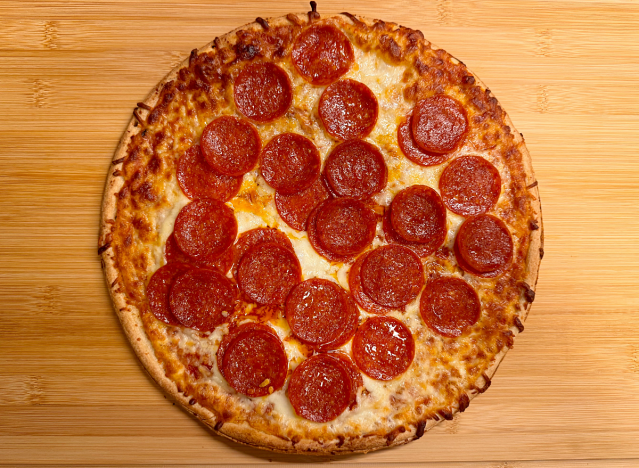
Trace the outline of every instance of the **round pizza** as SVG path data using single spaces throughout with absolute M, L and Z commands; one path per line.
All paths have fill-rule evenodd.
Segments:
M 473 397 L 489 388 L 491 377 L 518 333 L 533 300 L 543 240 L 538 188 L 524 141 L 494 96 L 462 62 L 427 41 L 420 31 L 348 14 L 321 16 L 312 1 L 312 12 L 254 21 L 194 51 L 139 104 L 112 161 L 103 201 L 99 250 L 112 300 L 127 336 L 146 369 L 166 393 L 218 434 L 249 445 L 277 451 L 323 454 L 363 452 L 416 440 L 437 423 L 465 410 Z

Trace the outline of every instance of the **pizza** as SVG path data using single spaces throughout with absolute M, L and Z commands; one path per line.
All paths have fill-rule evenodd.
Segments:
M 494 96 L 462 62 L 425 40 L 421 31 L 349 14 L 319 15 L 312 1 L 312 12 L 254 21 L 195 50 L 136 107 L 109 169 L 102 210 L 99 252 L 114 307 L 137 356 L 163 390 L 214 432 L 238 442 L 275 451 L 322 454 L 364 452 L 416 440 L 437 423 L 465 410 L 473 397 L 487 389 L 500 362 L 520 331 L 534 297 L 539 263 L 543 255 L 541 211 L 538 189 L 524 140 Z

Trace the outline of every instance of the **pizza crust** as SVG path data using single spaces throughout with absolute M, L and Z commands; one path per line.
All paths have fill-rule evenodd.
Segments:
M 288 440 L 254 429 L 247 423 L 222 422 L 220 416 L 180 391 L 175 382 L 167 378 L 163 367 L 156 357 L 153 346 L 144 329 L 139 309 L 129 303 L 122 289 L 113 251 L 110 247 L 112 231 L 117 212 L 117 196 L 124 184 L 124 179 L 118 172 L 127 154 L 128 142 L 141 130 L 134 115 L 123 135 L 115 152 L 107 180 L 102 205 L 98 249 L 110 296 L 123 328 L 136 354 L 146 370 L 157 383 L 171 398 L 215 433 L 242 444 L 283 453 L 301 453 L 315 455 L 362 453 L 387 447 L 400 445 L 419 438 L 442 420 L 449 419 L 458 412 L 458 408 L 445 418 L 424 420 L 416 426 L 402 427 L 403 431 L 397 429 L 386 435 L 373 435 L 345 440 L 338 438 L 320 443 L 312 439 Z M 531 233 L 526 265 L 526 284 L 535 292 L 543 244 L 543 227 L 539 189 L 536 185 L 528 190 L 533 197 L 532 207 L 539 229 Z M 218 38 L 196 51 L 199 53 L 234 43 L 238 31 L 263 29 L 263 20 L 247 24 Z M 504 119 L 511 129 L 520 152 L 522 153 L 527 186 L 536 181 L 529 152 L 526 148 L 522 137 L 516 130 L 507 114 Z M 492 363 L 477 382 L 478 390 L 467 394 L 469 402 L 488 387 L 491 379 L 509 348 L 505 346 L 495 357 Z M 180 69 L 188 65 L 191 59 L 187 58 L 158 84 L 143 102 L 151 108 L 155 106 L 166 83 L 174 80 Z M 266 19 L 266 23 L 272 26 L 282 25 L 297 21 L 301 24 L 306 24 L 311 16 L 311 11 L 308 15 L 300 14 Z M 362 22 L 369 26 L 374 24 L 375 20 L 348 14 L 328 16 L 339 17 L 354 24 Z M 532 303 L 527 301 L 522 294 L 520 319 L 525 320 Z M 476 75 L 468 70 L 483 90 L 488 89 Z M 510 329 L 516 335 L 521 332 L 516 325 Z M 438 48 L 430 44 L 433 49 Z

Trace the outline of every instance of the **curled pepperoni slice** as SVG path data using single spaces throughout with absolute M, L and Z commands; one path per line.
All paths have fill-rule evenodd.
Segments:
M 427 244 L 431 253 L 444 243 L 446 236 L 446 209 L 440 197 L 434 189 L 421 185 L 415 185 L 403 190 L 396 195 L 391 204 L 390 220 L 394 231 L 406 241 Z
M 330 194 L 322 178 L 317 178 L 311 186 L 306 189 L 291 195 L 287 195 L 276 192 L 275 197 L 275 203 L 278 213 L 287 224 L 294 229 L 301 231 L 305 230 L 310 213 L 321 203 L 329 198 Z
M 333 83 L 325 89 L 320 98 L 318 107 L 320 118 L 329 134 L 339 140 L 361 139 L 371 133 L 377 121 L 378 113 L 378 102 L 372 91 L 365 84 L 349 79 L 345 79 Z
M 214 169 L 222 174 L 235 177 L 240 176 L 252 170 L 258 161 L 261 147 L 261 140 L 255 127 L 245 120 L 230 116 L 223 116 L 214 120 L 205 127 L 201 140 L 201 149 L 206 162 Z
M 246 252 L 240 262 L 237 274 L 238 282 L 241 289 L 250 300 L 259 304 L 274 305 L 283 304 L 286 298 L 295 285 L 302 280 L 300 263 L 295 254 L 289 249 L 277 243 L 271 242 L 264 242 L 256 245 Z
M 180 158 L 177 165 L 177 179 L 180 187 L 186 196 L 192 200 L 200 198 L 213 198 L 223 202 L 227 201 L 234 197 L 239 191 L 242 183 L 242 177 L 232 177 L 220 174 L 211 167 L 204 159 L 200 147 L 197 145 L 188 149 Z
M 259 327 L 252 324 L 241 325 L 234 333 L 227 336 L 218 350 L 217 356 L 218 368 L 229 384 L 238 392 L 250 397 L 258 397 L 270 394 L 284 386 L 288 370 L 288 359 L 283 344 L 277 335 L 266 326 Z
M 285 133 L 275 136 L 264 148 L 261 155 L 261 173 L 268 184 L 282 194 L 293 194 L 308 188 L 318 177 L 320 173 L 321 163 L 319 152 L 311 140 L 301 135 L 292 133 Z
M 341 198 L 327 201 L 318 207 L 314 225 L 316 232 L 317 241 L 321 244 L 321 248 L 339 256 L 349 256 L 356 255 L 364 250 L 374 239 L 377 221 L 375 213 L 360 201 L 352 198 Z M 311 243 L 315 248 L 314 240 L 309 236 Z
M 197 267 L 205 267 L 216 268 L 226 275 L 233 263 L 233 253 L 232 249 L 228 249 L 218 258 L 211 260 L 198 261 L 188 256 L 183 252 L 180 249 L 175 240 L 175 235 L 172 233 L 167 239 L 165 246 L 165 258 L 167 263 L 174 262 L 178 262 L 187 263 Z
M 294 43 L 291 55 L 296 70 L 305 80 L 315 85 L 327 85 L 333 82 L 348 71 L 354 61 L 354 51 L 352 45 L 344 33 L 332 25 L 316 25 L 308 28 L 299 35 Z
M 420 257 L 423 258 L 427 257 L 433 253 L 435 248 L 430 244 L 426 243 L 412 242 L 406 240 L 395 232 L 391 224 L 391 212 L 390 208 L 385 210 L 385 212 L 382 225 L 386 241 L 390 244 L 399 244 L 409 248 Z
M 484 214 L 466 220 L 459 229 L 455 243 L 455 253 L 458 263 L 464 270 L 479 276 L 496 276 L 504 271 L 510 266 L 513 255 L 513 243 L 511 235 L 506 225 L 496 217 Z
M 335 419 L 347 409 L 351 403 L 353 391 L 353 382 L 349 372 L 339 358 L 336 358 L 329 354 L 318 354 L 306 360 L 295 369 L 290 380 L 288 390 L 288 397 L 297 415 L 311 421 L 323 423 Z
M 234 311 L 238 300 L 237 286 L 217 270 L 200 268 L 192 269 L 177 278 L 170 292 L 170 304 L 171 310 L 180 323 L 187 327 L 202 331 L 211 331 L 226 321 Z
M 361 267 L 361 281 L 364 292 L 375 302 L 381 306 L 395 308 L 403 307 L 416 298 L 424 284 L 424 274 L 421 262 L 415 253 L 406 247 L 395 245 L 389 245 L 377 249 L 370 253 L 364 261 Z
M 454 213 L 464 216 L 475 216 L 489 211 L 496 203 L 499 197 L 501 189 L 501 178 L 497 169 L 489 162 L 483 158 L 475 156 L 465 156 L 453 160 L 442 173 L 439 183 L 440 190 L 444 204 Z
M 352 338 L 358 322 L 359 312 L 356 306 L 352 307 L 346 292 L 335 283 L 327 280 L 314 278 L 298 284 L 291 292 L 287 298 L 285 308 L 287 321 L 295 337 L 311 346 L 324 350 L 337 348 Z
M 364 291 L 361 282 L 361 267 L 369 253 L 367 253 L 360 256 L 351 267 L 349 271 L 349 287 L 351 294 L 359 306 L 368 312 L 376 314 L 385 314 L 396 309 L 382 306 L 373 301 Z
M 245 232 L 240 235 L 236 243 L 233 247 L 233 262 L 235 266 L 233 274 L 237 279 L 237 269 L 241 260 L 245 253 L 253 247 L 261 243 L 268 242 L 273 242 L 277 243 L 293 252 L 294 250 L 291 242 L 287 236 L 282 232 L 273 228 L 257 228 Z
M 434 331 L 444 336 L 457 337 L 461 335 L 471 326 L 477 322 L 480 316 L 481 306 L 478 296 L 474 289 L 464 281 L 458 278 L 444 277 L 428 283 L 422 294 L 420 301 L 420 313 L 425 323 Z
M 221 256 L 233 243 L 237 234 L 237 223 L 233 210 L 221 202 L 213 199 L 199 199 L 183 207 L 176 218 L 174 229 L 175 240 L 180 250 L 197 261 L 204 262 L 210 262 Z
M 292 89 L 290 79 L 284 70 L 276 65 L 268 62 L 251 64 L 245 67 L 235 80 L 234 85 L 234 99 L 238 111 L 247 118 L 260 123 L 269 122 L 285 114 L 292 103 Z
M 398 127 L 398 143 L 401 150 L 408 159 L 417 164 L 424 166 L 431 166 L 438 165 L 448 160 L 449 154 L 440 154 L 428 152 L 421 149 L 414 140 L 411 128 L 411 121 L 412 113 L 406 117 Z
M 179 325 L 180 323 L 171 311 L 169 303 L 169 296 L 170 290 L 176 278 L 190 270 L 190 266 L 183 263 L 174 262 L 163 266 L 155 271 L 146 288 L 146 295 L 148 299 L 150 308 L 155 317 L 165 323 L 172 325 Z
M 417 102 L 413 112 L 412 121 L 412 135 L 419 148 L 427 152 L 442 154 L 451 152 L 457 148 L 467 132 L 468 128 L 468 121 L 466 111 L 460 102 L 448 96 L 441 94 Z
M 377 380 L 391 380 L 405 372 L 412 363 L 415 352 L 415 345 L 413 337 L 409 329 L 399 320 L 389 317 L 376 316 L 368 319 L 358 330 L 353 339 L 352 350 L 353 359 L 360 370 L 370 377 Z
M 361 199 L 369 197 L 383 190 L 387 182 L 387 168 L 383 157 L 378 148 L 371 144 L 361 140 L 351 140 L 340 144 L 332 151 L 326 161 L 324 171 L 327 182 L 337 195 Z

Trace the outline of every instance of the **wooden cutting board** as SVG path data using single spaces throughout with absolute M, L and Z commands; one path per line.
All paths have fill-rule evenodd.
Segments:
M 96 251 L 100 200 L 110 159 L 135 105 L 189 50 L 253 19 L 309 9 L 303 1 L 77 1 L 4 1 L 0 5 L 0 380 L 0 464 L 164 465 L 301 463 L 309 460 L 248 449 L 214 436 L 168 401 L 143 371 L 125 339 L 108 299 Z M 547 467 L 639 467 L 639 82 L 639 3 L 618 1 L 432 1 L 320 1 L 319 13 L 347 11 L 396 22 L 423 31 L 427 38 L 462 60 L 488 84 L 525 137 L 540 182 L 547 242 L 536 300 L 524 331 L 498 371 L 491 389 L 460 415 L 408 446 L 366 455 L 333 459 L 343 465 L 510 468 Z

